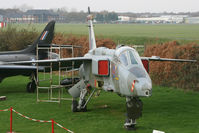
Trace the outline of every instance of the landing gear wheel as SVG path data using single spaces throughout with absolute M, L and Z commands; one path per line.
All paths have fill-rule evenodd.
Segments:
M 30 82 L 28 83 L 26 89 L 28 90 L 26 91 L 30 93 L 34 93 L 34 92 L 36 88 L 36 84 L 35 81 Z
M 73 100 L 72 103 L 71 108 L 72 112 L 77 112 L 78 111 L 77 106 L 78 106 L 78 102 L 75 100 Z
M 131 130 L 136 130 L 135 125 L 130 125 L 132 126 L 124 126 L 124 128 L 130 131 Z
M 136 130 L 135 125 L 135 124 L 130 121 L 132 120 L 126 119 L 125 121 L 124 128 L 128 130 Z

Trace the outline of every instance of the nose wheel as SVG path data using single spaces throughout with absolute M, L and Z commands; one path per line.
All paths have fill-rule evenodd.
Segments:
M 126 102 L 127 114 L 127 118 L 124 124 L 124 128 L 128 130 L 133 130 L 137 129 L 135 127 L 136 123 L 136 119 L 140 118 L 142 116 L 142 112 L 143 104 L 141 100 L 137 97 L 126 97 Z
M 136 120 L 130 119 L 127 118 L 124 125 L 124 128 L 128 130 L 136 130 L 135 126 L 136 124 Z

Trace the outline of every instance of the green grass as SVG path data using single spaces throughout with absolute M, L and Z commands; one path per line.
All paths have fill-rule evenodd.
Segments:
M 93 99 L 88 105 L 88 112 L 82 112 L 72 113 L 70 109 L 71 101 L 63 101 L 60 105 L 55 103 L 42 103 L 44 102 L 36 103 L 36 94 L 29 94 L 25 92 L 25 88 L 29 78 L 19 76 L 6 79 L 0 84 L 0 95 L 7 95 L 7 101 L 0 101 L 0 110 L 8 108 L 12 106 L 15 110 L 19 112 L 32 118 L 44 120 L 48 120 L 53 119 L 65 127 L 77 133 L 114 133 L 118 132 L 123 133 L 129 133 L 123 128 L 123 124 L 125 119 L 125 99 L 118 96 L 114 93 L 108 93 L 104 92 L 98 97 Z M 167 133 L 194 133 L 199 132 L 199 112 L 198 114 L 199 106 L 199 92 L 185 92 L 181 90 L 177 89 L 155 86 L 153 88 L 153 96 L 149 98 L 142 98 L 144 104 L 143 117 L 138 120 L 137 131 L 132 131 L 135 133 L 152 133 L 153 129 L 164 131 Z M 13 128 L 15 132 L 20 133 L 51 133 L 51 123 L 39 123 L 30 121 L 23 118 L 13 113 Z M 9 112 L 0 112 L 0 133 L 6 133 L 9 129 Z M 54 131 L 57 133 L 64 133 L 64 130 L 56 126 Z M 103 108 L 103 105 L 108 105 L 108 108 Z M 43 96 L 47 94 L 43 93 L 40 95 Z M 69 94 L 65 96 L 70 97 Z
M 99 37 L 106 37 L 114 39 L 117 43 L 132 44 L 150 44 L 159 43 L 172 40 L 178 40 L 178 41 L 183 43 L 192 42 L 198 42 L 199 44 L 199 36 L 198 38 L 199 32 L 199 24 L 192 25 L 190 24 L 167 24 L 155 25 L 135 24 L 96 24 L 94 28 L 95 32 L 95 34 Z M 86 24 L 61 24 L 57 23 L 55 29 L 56 32 L 59 32 L 67 34 L 84 35 L 88 35 L 88 29 Z M 31 29 L 33 25 L 38 31 L 42 31 L 45 25 L 43 24 L 25 25 L 20 24 L 19 27 L 29 27 Z

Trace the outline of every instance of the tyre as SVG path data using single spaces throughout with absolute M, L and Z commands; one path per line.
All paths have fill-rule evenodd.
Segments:
M 79 110 L 77 108 L 78 104 L 77 100 L 73 100 L 72 103 L 71 108 L 72 112 L 77 112 Z
M 36 84 L 35 81 L 30 82 L 28 83 L 26 88 L 28 93 L 34 93 L 36 88 Z
M 125 121 L 124 128 L 130 131 L 131 130 L 136 130 L 135 125 L 136 124 L 131 123 L 131 125 L 129 119 L 126 119 Z M 130 124 L 125 124 L 128 123 Z

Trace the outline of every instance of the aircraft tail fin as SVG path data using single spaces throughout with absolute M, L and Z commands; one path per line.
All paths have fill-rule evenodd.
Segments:
M 53 20 L 49 22 L 44 29 L 40 35 L 37 39 L 37 40 L 34 41 L 33 45 L 32 45 L 26 49 L 24 50 L 27 52 L 37 53 L 36 52 L 36 48 L 37 44 L 39 46 L 44 46 L 48 44 L 51 44 L 54 36 L 54 31 L 55 21 Z
M 90 7 L 88 7 L 88 14 L 90 15 L 87 16 L 89 31 L 89 49 L 91 50 L 96 48 L 96 43 L 95 36 L 93 28 L 93 17 L 90 12 Z
M 50 21 L 45 28 L 38 38 L 34 43 L 35 45 L 39 44 L 37 45 L 47 44 L 51 44 L 54 36 L 54 31 L 55 21 L 53 20 L 54 21 Z

